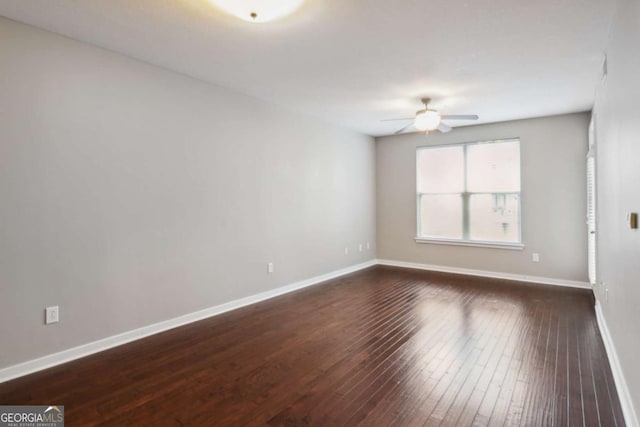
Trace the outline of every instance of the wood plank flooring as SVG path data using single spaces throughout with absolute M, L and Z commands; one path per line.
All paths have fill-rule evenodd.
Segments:
M 593 298 L 589 291 L 511 282 L 490 279 L 377 266 L 326 283 L 179 328 L 0 385 L 0 404 L 64 404 L 67 426 L 105 425 L 274 426 L 624 426 L 621 409 L 593 310 Z

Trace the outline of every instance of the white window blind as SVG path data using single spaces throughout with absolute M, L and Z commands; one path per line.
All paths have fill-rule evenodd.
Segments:
M 596 199 L 595 178 L 595 159 L 592 155 L 587 158 L 587 221 L 588 243 L 588 274 L 591 284 L 596 284 L 596 208 L 595 203 Z

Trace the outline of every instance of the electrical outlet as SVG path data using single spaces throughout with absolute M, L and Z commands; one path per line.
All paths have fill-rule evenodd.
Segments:
M 345 247 L 344 251 L 345 255 L 348 255 L 349 253 L 349 248 L 347 247 Z
M 605 302 L 608 302 L 609 296 L 609 288 L 605 288 Z
M 540 257 L 539 253 L 533 253 L 532 256 L 532 261 L 535 262 L 540 262 Z
M 46 307 L 45 312 L 45 324 L 48 324 L 55 323 L 59 322 L 59 307 L 57 306 L 52 306 L 50 307 Z
M 363 246 L 361 242 L 359 245 L 359 251 L 362 252 L 363 250 Z
M 267 266 L 267 272 L 269 273 L 273 273 L 274 271 L 274 263 L 270 262 L 269 262 Z
M 370 248 L 370 242 L 367 242 L 366 245 L 367 250 L 371 249 Z

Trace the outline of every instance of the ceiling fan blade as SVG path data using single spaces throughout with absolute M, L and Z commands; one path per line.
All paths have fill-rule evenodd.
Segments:
M 443 115 L 442 114 L 441 119 L 446 120 L 478 120 L 479 116 L 477 115 Z
M 415 120 L 415 117 L 411 117 L 409 118 L 402 118 L 388 119 L 384 119 L 380 120 L 381 122 L 394 121 Z
M 394 131 L 394 135 L 396 135 L 400 134 L 411 127 L 415 125 L 414 124 L 413 122 L 407 125 L 395 132 Z
M 452 129 L 452 127 L 451 127 L 446 124 L 442 122 L 441 121 L 437 129 L 442 133 L 447 133 L 451 131 Z

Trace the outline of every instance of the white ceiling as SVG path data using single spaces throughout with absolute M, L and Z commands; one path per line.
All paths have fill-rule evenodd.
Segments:
M 615 2 L 598 0 L 308 0 L 294 15 L 272 23 L 250 24 L 229 16 L 202 0 L 0 0 L 0 15 L 81 40 L 284 106 L 371 135 L 386 135 L 402 127 L 402 123 L 381 123 L 380 119 L 412 116 L 420 106 L 419 98 L 430 95 L 443 114 L 479 114 L 481 123 L 590 110 L 600 73 L 604 49 Z

